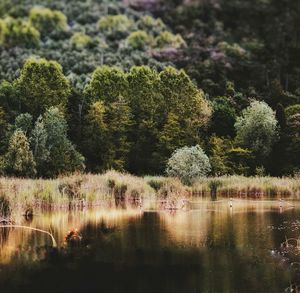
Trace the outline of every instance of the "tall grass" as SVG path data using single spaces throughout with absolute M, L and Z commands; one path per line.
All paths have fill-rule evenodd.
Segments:
M 121 192 L 122 196 L 122 200 L 139 200 L 146 197 L 150 197 L 155 195 L 155 191 L 148 185 L 144 179 L 127 174 L 111 171 L 101 175 L 83 174 L 79 174 L 68 177 L 63 177 L 50 180 L 39 179 L 35 180 L 30 179 L 10 178 L 4 177 L 0 178 L 0 192 L 8 200 L 12 211 L 17 211 L 20 215 L 20 210 L 24 213 L 29 208 L 39 209 L 74 208 L 86 206 L 93 206 L 100 205 L 108 199 L 113 199 Z
M 260 198 L 264 197 L 271 198 L 283 198 L 300 199 L 300 178 L 292 178 L 288 177 L 284 178 L 266 177 L 255 177 L 233 176 L 223 176 L 216 178 L 203 178 L 199 179 L 194 182 L 192 187 L 194 194 L 205 196 L 209 194 L 211 190 L 211 186 L 213 181 L 217 180 L 219 182 L 218 191 L 218 196 L 233 197 L 241 197 Z
M 264 197 L 273 198 L 283 198 L 300 199 L 300 180 L 296 178 L 249 177 L 237 176 L 226 176 L 215 178 L 201 178 L 195 181 L 191 187 L 184 186 L 178 179 L 163 177 L 138 177 L 123 173 L 113 171 L 109 171 L 104 174 L 99 175 L 85 174 L 79 174 L 68 177 L 63 177 L 51 180 L 40 179 L 36 180 L 0 177 L 0 192 L 1 196 L 0 205 L 0 209 L 3 215 L 16 212 L 20 214 L 32 209 L 35 211 L 45 208 L 49 209 L 62 208 L 68 209 L 72 208 L 94 206 L 104 204 L 108 202 L 141 201 L 145 205 L 145 201 L 149 202 L 156 199 L 176 202 L 184 198 L 192 196 L 210 196 L 212 191 L 223 197 L 241 197 L 260 198 Z M 216 190 L 215 186 L 217 181 L 218 185 Z

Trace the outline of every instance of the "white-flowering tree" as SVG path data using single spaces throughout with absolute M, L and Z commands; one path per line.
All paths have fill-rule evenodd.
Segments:
M 178 149 L 174 152 L 169 160 L 168 159 L 166 173 L 170 176 L 174 177 L 178 177 L 181 181 L 187 184 L 191 184 L 192 180 L 198 177 L 203 177 L 207 175 L 211 171 L 211 167 L 209 159 L 200 146 L 196 145 L 191 147 L 185 147 Z
M 237 135 L 237 140 L 242 146 L 247 148 L 253 152 L 258 158 L 264 158 L 270 154 L 273 145 L 277 138 L 277 127 L 278 123 L 276 119 L 275 113 L 265 102 L 253 101 L 250 106 L 243 111 L 241 116 L 237 120 L 235 124 Z

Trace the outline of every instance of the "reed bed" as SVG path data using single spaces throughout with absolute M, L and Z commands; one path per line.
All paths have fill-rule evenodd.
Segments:
M 279 198 L 300 199 L 300 178 L 247 177 L 239 176 L 226 176 L 214 178 L 199 178 L 190 186 L 184 186 L 178 179 L 159 176 L 154 176 L 138 177 L 127 174 L 114 171 L 109 171 L 105 173 L 97 175 L 87 174 L 77 174 L 67 177 L 62 177 L 55 179 L 38 179 L 0 178 L 0 216 L 4 216 L 8 217 L 10 213 L 26 214 L 27 211 L 44 209 L 72 209 L 102 205 L 108 206 L 108 202 L 118 203 L 117 201 L 123 202 L 127 201 L 138 202 L 149 202 L 156 199 L 163 200 L 177 201 L 181 199 L 193 196 L 212 196 L 212 193 L 218 196 L 223 197 L 256 198 Z
M 211 178 L 212 177 L 198 179 L 193 183 L 192 188 L 195 195 L 207 196 L 211 191 L 211 187 L 217 182 L 218 188 L 217 192 L 218 196 L 227 197 L 254 198 L 279 198 L 300 199 L 300 178 L 284 177 L 285 178 L 268 177 L 255 177 L 233 176 L 221 176 L 223 177 Z

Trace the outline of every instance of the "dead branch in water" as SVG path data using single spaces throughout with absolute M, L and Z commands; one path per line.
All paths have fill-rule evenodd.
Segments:
M 57 245 L 56 241 L 54 237 L 50 232 L 43 230 L 27 226 L 17 225 L 0 225 L 0 228 L 19 228 L 26 229 L 39 232 L 46 234 L 50 236 L 52 240 L 52 243 L 53 247 L 57 247 Z

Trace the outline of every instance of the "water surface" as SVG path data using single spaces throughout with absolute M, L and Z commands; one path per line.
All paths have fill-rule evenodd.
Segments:
M 44 213 L 36 216 L 30 221 L 23 220 L 21 224 L 51 232 L 58 243 L 58 249 L 52 249 L 52 240 L 47 234 L 27 230 L 2 228 L 0 235 L 0 292 L 89 292 L 172 292 L 285 292 L 293 284 L 300 284 L 297 269 L 298 254 L 297 249 L 286 252 L 279 246 L 288 238 L 298 238 L 300 234 L 300 206 L 297 202 L 292 209 L 290 205 L 274 202 L 234 201 L 232 209 L 227 200 L 214 203 L 206 201 L 195 200 L 186 211 L 144 211 L 139 208 L 124 207 L 120 209 L 94 209 L 71 212 L 67 211 Z M 71 229 L 77 229 L 82 237 L 81 242 L 69 244 L 65 240 L 66 236 Z

